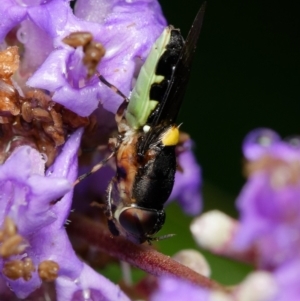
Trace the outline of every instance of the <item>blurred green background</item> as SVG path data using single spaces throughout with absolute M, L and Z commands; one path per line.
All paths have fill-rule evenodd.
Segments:
M 242 159 L 241 144 L 246 134 L 254 128 L 267 127 L 274 129 L 284 137 L 299 133 L 299 82 L 300 78 L 299 15 L 298 1 L 275 2 L 262 0 L 256 1 L 232 0 L 233 1 L 208 0 L 202 32 L 200 37 L 186 97 L 178 120 L 183 123 L 182 129 L 190 134 L 196 143 L 196 155 L 202 167 L 204 180 L 203 190 L 205 211 L 217 208 L 233 216 L 237 216 L 234 203 L 244 182 L 242 174 Z M 167 220 L 163 230 L 158 234 L 177 233 L 175 237 L 159 242 L 158 247 L 164 254 L 171 255 L 184 248 L 197 248 L 189 232 L 189 225 L 192 219 L 184 215 L 176 203 L 167 207 Z M 181 30 L 185 37 L 202 1 L 160 0 L 161 5 L 168 22 Z M 228 260 L 217 257 L 204 252 L 212 268 L 212 277 L 223 284 L 233 284 L 239 282 L 251 269 L 243 264 L 234 264 Z
M 272 1 L 216 0 L 208 0 L 203 26 L 199 41 L 187 94 L 179 118 L 183 123 L 182 129 L 190 134 L 196 143 L 196 155 L 203 170 L 204 183 L 203 190 L 205 211 L 217 208 L 237 217 L 234 202 L 243 185 L 241 144 L 246 134 L 254 128 L 267 127 L 274 129 L 283 137 L 299 133 L 299 116 L 300 112 L 299 91 L 300 70 L 299 23 L 299 8 L 298 1 L 276 2 Z M 160 233 L 177 233 L 176 237 L 159 243 L 160 251 L 170 255 L 183 248 L 196 247 L 189 233 L 188 227 L 191 219 L 183 215 L 179 207 L 174 204 L 168 207 L 166 227 Z M 181 29 L 185 37 L 202 1 L 162 0 L 160 2 L 168 22 Z M 211 265 L 213 278 L 225 284 L 233 284 L 241 280 L 250 269 L 244 265 L 233 265 L 231 261 L 205 254 Z

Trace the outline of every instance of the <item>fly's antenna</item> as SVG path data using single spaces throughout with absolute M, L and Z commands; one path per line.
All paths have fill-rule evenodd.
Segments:
M 177 234 L 165 234 L 167 235 L 163 235 L 158 237 L 147 237 L 147 241 L 150 246 L 152 243 L 152 241 L 158 241 L 168 239 L 175 236 Z

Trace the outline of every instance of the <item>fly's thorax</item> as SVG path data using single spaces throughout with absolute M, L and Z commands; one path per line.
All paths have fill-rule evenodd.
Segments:
M 119 201 L 115 200 L 118 206 L 120 200 L 122 203 L 129 204 L 135 201 L 131 199 L 132 189 L 138 167 L 136 148 L 136 145 L 140 135 L 138 131 L 132 130 L 128 130 L 123 136 L 120 144 L 116 153 L 116 161 L 117 171 L 116 175 L 117 183 L 117 189 L 119 193 Z
M 125 118 L 122 118 L 120 122 L 118 124 L 118 132 L 122 134 L 122 139 L 127 139 L 127 138 L 129 139 L 133 134 L 134 131 L 135 133 L 135 130 L 129 126 Z
M 170 124 L 164 122 L 154 127 L 149 126 L 151 125 L 144 125 L 143 130 L 139 136 L 137 143 L 137 151 L 139 158 L 143 158 L 143 157 L 147 151 L 158 148 L 160 150 L 166 146 L 176 146 L 179 142 L 180 133 L 179 132 L 179 127 L 175 124 Z

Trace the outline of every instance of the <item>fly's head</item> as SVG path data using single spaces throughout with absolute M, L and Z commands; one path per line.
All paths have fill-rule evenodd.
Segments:
M 118 226 L 119 232 L 124 236 L 130 240 L 136 243 L 142 243 L 146 241 L 150 242 L 156 239 L 152 237 L 160 230 L 163 225 L 165 221 L 165 214 L 164 210 L 159 210 L 141 207 L 137 206 L 133 204 L 133 205 L 127 207 L 123 207 L 120 211 L 117 210 L 115 214 L 115 219 Z

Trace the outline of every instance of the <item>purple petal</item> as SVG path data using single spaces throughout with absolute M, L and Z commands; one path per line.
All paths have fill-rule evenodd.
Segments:
M 64 277 L 59 277 L 56 282 L 57 294 L 57 301 L 83 301 L 87 300 L 102 301 L 108 301 L 112 300 L 117 301 L 129 301 L 129 298 L 122 292 L 118 286 L 112 283 L 104 277 L 97 273 L 88 266 L 84 264 L 82 271 L 80 275 L 77 279 L 72 280 Z
M 59 35 L 63 31 L 70 21 L 70 19 L 74 18 L 71 8 L 68 1 L 60 0 L 51 0 L 45 4 L 31 7 L 28 11 L 29 16 L 34 23 L 44 31 L 48 33 L 51 37 L 55 37 Z
M 73 183 L 76 179 L 78 175 L 78 163 L 77 150 L 78 150 L 83 132 L 83 129 L 79 129 L 68 139 L 63 148 L 62 152 L 59 157 L 57 157 L 53 165 L 48 168 L 46 175 L 48 178 L 64 176 L 69 182 Z M 65 195 L 66 200 L 62 200 L 59 202 L 57 202 L 53 209 L 56 213 L 58 217 L 56 222 L 60 225 L 63 225 L 69 213 L 70 208 L 72 204 L 73 190 Z
M 19 40 L 24 46 L 24 53 L 22 58 L 20 67 L 19 72 L 22 77 L 27 79 L 32 73 L 36 71 L 53 49 L 53 41 L 49 35 L 30 20 L 27 19 L 22 22 L 18 30 L 17 35 Z
M 0 184 L 2 188 L 1 193 L 1 220 L 3 221 L 5 216 L 10 216 L 16 224 L 20 234 L 27 241 L 29 246 L 26 250 L 26 256 L 32 259 L 34 265 L 37 267 L 40 262 L 44 260 L 54 260 L 60 265 L 60 274 L 70 277 L 76 278 L 80 273 L 82 269 L 82 264 L 74 252 L 65 231 L 64 227 L 65 219 L 68 214 L 72 199 L 72 186 L 70 181 L 74 181 L 77 175 L 77 152 L 82 134 L 82 130 L 78 130 L 69 139 L 66 143 L 61 153 L 57 158 L 52 167 L 49 168 L 45 177 L 43 173 L 45 162 L 41 155 L 35 150 L 28 146 L 24 146 L 17 148 L 4 164 L 0 166 Z M 41 280 L 35 271 L 28 282 L 21 279 L 15 280 L 5 278 L 18 297 L 23 298 L 40 286 Z
M 44 4 L 32 7 L 28 10 L 28 14 L 32 21 L 39 27 L 49 35 L 53 38 L 60 37 L 64 37 L 68 35 L 72 32 L 81 31 L 89 31 L 93 33 L 93 34 L 97 33 L 98 26 L 95 24 L 83 21 L 79 19 L 74 15 L 70 6 L 69 1 L 63 0 L 52 0 Z
M 154 293 L 150 299 L 152 301 L 163 301 L 167 300 L 178 301 L 186 300 L 193 301 L 208 301 L 210 300 L 208 291 L 190 283 L 185 282 L 184 280 L 167 277 L 163 277 L 159 279 L 159 286 L 158 290 Z
M 45 162 L 42 156 L 38 152 L 33 149 L 29 147 L 20 147 L 19 149 L 12 153 L 5 163 L 5 164 L 0 166 L 0 181 L 3 181 L 7 179 L 11 180 L 15 180 L 22 183 L 26 181 L 28 177 L 34 174 L 43 174 L 44 170 Z M 16 173 L 16 170 L 21 170 L 22 172 Z
M 67 72 L 65 63 L 72 52 L 72 49 L 59 49 L 61 50 L 56 50 L 51 53 L 48 57 L 44 63 L 33 75 L 27 82 L 27 86 L 28 85 L 32 87 L 39 88 L 47 90 L 52 91 L 59 89 L 65 84 L 67 84 L 66 77 Z
M 72 182 L 76 179 L 77 175 L 77 151 L 79 147 L 83 132 L 82 127 L 72 134 L 66 142 L 60 155 L 56 159 L 52 166 L 47 169 L 46 176 L 49 177 L 65 177 Z
M 79 88 L 79 84 L 80 80 L 84 80 L 86 73 L 86 69 L 80 69 L 83 71 L 80 77 L 80 70 L 79 73 L 74 72 L 74 69 L 79 68 L 78 64 L 82 66 L 81 60 L 83 55 L 82 51 L 77 51 L 70 48 L 65 48 L 59 50 L 53 51 L 43 64 L 27 82 L 27 85 L 55 92 L 52 98 L 55 101 L 65 106 L 65 107 L 82 116 L 88 116 L 97 108 L 99 100 L 98 92 L 99 88 L 98 80 L 96 81 L 90 80 L 86 86 Z M 65 63 L 71 60 L 73 62 L 72 65 Z M 70 73 L 74 73 L 74 78 L 70 78 Z M 78 57 L 80 58 L 75 60 L 74 56 Z M 72 68 L 72 72 L 67 71 Z
M 81 272 L 83 267 L 83 263 L 78 257 L 73 249 L 66 232 L 64 226 L 57 223 L 54 223 L 44 228 L 30 238 L 30 242 L 31 248 L 27 250 L 29 257 L 33 258 L 37 264 L 45 260 L 52 260 L 59 264 L 59 271 L 58 275 L 62 277 L 67 277 L 75 279 L 79 276 Z M 65 197 L 62 202 L 66 201 Z
M 202 182 L 201 173 L 201 169 L 197 162 L 193 153 L 191 150 L 192 142 L 188 140 L 184 145 L 185 150 L 178 156 L 179 165 L 182 169 L 182 171 L 177 171 L 176 173 L 174 186 L 170 197 L 169 198 L 170 200 L 174 199 L 178 199 L 179 203 L 187 214 L 194 215 L 199 214 L 202 208 L 202 197 L 200 191 Z
M 132 88 L 132 79 L 143 61 L 144 62 L 154 42 L 158 38 L 166 24 L 157 1 L 152 0 L 150 1 L 136 1 L 131 3 L 127 3 L 123 1 L 116 1 L 112 7 L 110 13 L 106 17 L 101 32 L 103 37 L 101 41 L 107 50 L 106 54 L 101 63 L 99 69 L 101 73 L 106 79 L 117 87 L 127 96 Z M 122 99 L 108 88 L 101 85 L 100 96 L 105 109 L 115 113 L 122 101 Z M 126 36 L 126 40 L 122 37 Z
M 17 3 L 13 0 L 3 0 L 1 1 L 0 10 L 0 42 L 2 42 L 8 32 L 17 25 L 25 18 L 26 14 L 26 8 L 23 7 L 16 4 Z
M 275 132 L 269 129 L 256 129 L 248 134 L 244 140 L 243 145 L 243 152 L 245 157 L 249 160 L 254 160 L 258 158 L 266 152 L 276 143 L 281 140 L 279 135 Z
M 270 301 L 298 301 L 300 293 L 300 261 L 298 257 L 297 259 L 284 265 L 275 271 L 274 275 L 277 281 L 278 287 L 278 295 Z
M 270 130 L 264 130 L 261 136 L 262 130 L 250 133 L 244 147 L 247 158 L 251 160 L 247 164 L 250 171 L 249 178 L 240 195 L 237 201 L 237 205 L 241 215 L 241 224 L 240 229 L 235 239 L 235 246 L 239 249 L 248 249 L 255 248 L 256 253 L 259 266 L 273 269 L 298 256 L 300 249 L 300 209 L 299 205 L 300 185 L 300 154 L 299 147 L 295 147 L 290 143 L 279 140 L 278 135 Z M 263 143 L 257 144 L 257 139 L 254 137 L 263 137 Z
M 55 92 L 53 96 L 53 100 L 63 105 L 77 114 L 84 117 L 90 115 L 98 106 L 99 97 L 98 96 L 98 84 L 95 86 L 87 86 L 78 90 L 76 90 L 69 86 L 65 86 Z

